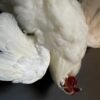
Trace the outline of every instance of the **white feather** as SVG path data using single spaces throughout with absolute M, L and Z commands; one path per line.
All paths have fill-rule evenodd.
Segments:
M 0 80 L 8 81 L 12 81 L 16 83 L 18 82 L 25 83 L 32 83 L 42 78 L 46 71 L 48 67 L 50 59 L 49 51 L 45 48 L 41 46 L 37 45 L 39 44 L 34 44 L 34 41 L 30 41 L 22 32 L 18 26 L 16 21 L 14 17 L 11 14 L 5 13 L 1 14 L 0 15 L 0 51 L 1 49 L 0 56 Z
M 88 26 L 89 26 L 89 30 L 88 41 L 88 46 L 95 48 L 100 48 L 100 0 L 82 0 L 81 4 L 84 11 L 84 12 Z
M 16 12 L 18 16 L 17 17 L 20 23 L 22 23 L 26 28 L 27 26 L 26 30 L 27 32 L 31 32 L 34 31 L 36 36 L 40 39 L 40 44 L 42 42 L 44 46 L 50 50 L 51 58 L 51 68 L 50 66 L 52 76 L 54 80 L 58 85 L 60 88 L 60 82 L 66 78 L 71 73 L 76 76 L 79 71 L 81 64 L 82 59 L 85 53 L 87 46 L 87 41 L 88 27 L 87 27 L 85 18 L 82 10 L 79 4 L 76 0 L 38 0 L 33 0 L 33 7 L 31 10 L 23 8 L 17 7 L 15 12 Z M 32 21 L 32 23 L 27 23 L 28 20 L 28 22 Z M 25 20 L 22 22 L 21 22 L 22 20 L 21 19 Z M 44 41 L 43 43 L 42 41 L 43 39 Z M 41 38 L 44 37 L 44 39 Z M 27 20 L 26 22 L 24 21 Z M 39 35 L 38 33 L 39 30 Z
M 72 74 L 74 76 L 78 74 L 81 64 L 81 62 L 84 56 L 87 46 L 87 41 L 88 27 L 87 27 L 85 19 L 82 11 L 80 6 L 76 0 L 61 0 L 63 1 L 57 0 L 45 0 L 46 9 L 45 7 L 45 9 L 47 17 L 50 23 L 51 26 L 52 24 L 52 30 L 45 35 L 47 37 L 48 45 L 50 45 L 51 57 L 51 71 L 53 78 L 60 88 L 60 83 L 66 78 L 67 78 L 69 74 Z
M 31 33 L 35 32 L 36 37 L 38 38 L 38 42 L 43 45 L 47 48 L 49 49 L 51 56 L 51 68 L 50 66 L 52 76 L 54 80 L 58 85 L 60 88 L 60 82 L 64 81 L 65 78 L 68 77 L 69 73 L 71 73 L 76 76 L 79 71 L 81 64 L 82 59 L 84 56 L 87 46 L 87 41 L 88 27 L 87 27 L 85 18 L 82 10 L 77 0 L 31 0 L 27 1 L 30 2 L 34 5 L 31 5 L 31 8 L 30 8 L 24 5 L 26 4 L 21 2 L 24 0 L 20 0 L 20 3 L 16 3 L 16 6 L 14 6 L 15 16 L 16 14 L 17 19 L 22 26 L 27 32 L 28 33 L 32 32 Z

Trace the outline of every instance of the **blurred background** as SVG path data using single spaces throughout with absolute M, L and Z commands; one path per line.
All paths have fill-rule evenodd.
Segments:
M 53 82 L 50 76 L 49 70 L 46 74 L 45 77 L 34 84 L 27 85 L 19 84 L 13 84 L 10 82 L 1 82 L 0 80 L 0 100 L 100 100 L 100 49 L 91 49 L 89 48 L 84 58 L 82 63 L 82 67 L 77 77 L 79 82 L 79 84 L 82 89 L 82 91 L 73 96 L 70 96 L 63 93 Z

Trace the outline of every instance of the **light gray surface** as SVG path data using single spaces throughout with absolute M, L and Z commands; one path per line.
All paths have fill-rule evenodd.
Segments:
M 41 80 L 37 82 L 37 84 L 26 85 L 18 84 L 14 84 L 7 82 L 0 82 L 0 100 L 100 100 L 100 49 L 89 49 L 83 61 L 82 67 L 80 73 L 78 75 L 79 84 L 80 86 L 83 90 L 82 92 L 78 93 L 77 94 L 73 96 L 69 96 L 65 94 L 60 90 L 58 88 L 52 81 L 48 72 L 45 77 Z

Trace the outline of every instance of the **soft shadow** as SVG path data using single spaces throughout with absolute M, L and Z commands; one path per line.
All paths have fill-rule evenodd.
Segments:
M 0 15 L 2 13 L 1 9 L 0 11 Z
M 49 70 L 48 70 L 44 77 L 40 80 L 30 86 L 32 89 L 33 87 L 33 91 L 38 95 L 42 96 L 46 94 L 53 83 L 52 79 L 51 78 Z
M 87 47 L 86 54 L 92 49 L 91 47 Z
M 9 82 L 0 81 L 0 94 L 8 90 L 9 90 L 10 86 L 12 86 L 12 84 L 13 83 Z

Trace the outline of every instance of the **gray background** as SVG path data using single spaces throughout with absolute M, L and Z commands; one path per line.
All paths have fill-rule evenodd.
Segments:
M 43 79 L 39 81 L 34 84 L 29 85 L 17 84 L 13 84 L 10 82 L 0 82 L 0 100 L 100 100 L 100 49 L 88 49 L 88 50 L 83 60 L 82 65 L 81 71 L 79 73 L 77 77 L 79 81 L 80 87 L 82 87 L 83 91 L 73 96 L 69 96 L 65 94 L 53 83 L 49 73 L 49 70 Z

